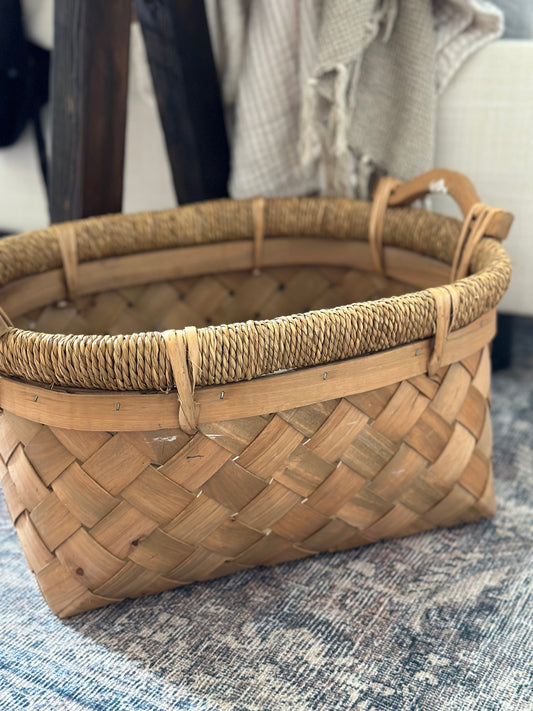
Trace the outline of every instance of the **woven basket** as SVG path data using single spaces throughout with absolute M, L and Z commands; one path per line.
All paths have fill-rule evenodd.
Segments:
M 259 565 L 267 565 L 490 516 L 494 511 L 491 459 L 489 344 L 495 333 L 495 307 L 507 287 L 511 266 L 500 242 L 510 228 L 511 215 L 482 205 L 466 177 L 438 170 L 403 185 L 388 178 L 380 181 L 372 204 L 337 198 L 314 198 L 208 202 L 165 212 L 93 218 L 5 239 L 0 244 L 0 406 L 0 474 L 7 505 L 27 560 L 52 611 L 64 617 L 130 597 L 145 595 Z M 404 206 L 433 189 L 450 191 L 466 215 L 463 222 Z

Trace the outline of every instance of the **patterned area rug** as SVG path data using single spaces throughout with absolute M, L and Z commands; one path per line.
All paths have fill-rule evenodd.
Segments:
M 195 711 L 331 710 L 386 711 L 406 710 L 524 711 L 533 709 L 533 329 L 529 320 L 518 323 L 514 367 L 495 375 L 493 387 L 494 465 L 499 510 L 492 520 L 339 553 L 252 571 L 91 612 L 62 622 L 49 613 L 29 572 L 0 496 L 0 710 L 166 711 L 185 709 Z

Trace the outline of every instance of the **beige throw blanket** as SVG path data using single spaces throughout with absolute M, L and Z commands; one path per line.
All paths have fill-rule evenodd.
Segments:
M 230 193 L 235 198 L 263 195 L 334 194 L 367 198 L 375 179 L 386 172 L 404 180 L 432 167 L 437 96 L 469 55 L 503 33 L 503 15 L 491 3 L 478 0 L 272 0 L 206 0 L 215 58 L 219 71 L 232 149 Z

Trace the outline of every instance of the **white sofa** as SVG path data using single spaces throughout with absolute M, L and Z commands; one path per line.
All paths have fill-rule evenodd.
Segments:
M 488 46 L 466 62 L 447 88 L 440 103 L 437 128 L 436 165 L 455 169 L 463 172 L 471 178 L 484 202 L 494 206 L 501 206 L 515 215 L 515 220 L 505 245 L 513 261 L 513 279 L 501 306 L 503 312 L 533 315 L 533 174 L 533 41 L 503 40 Z M 451 206 L 448 202 L 442 205 L 444 211 L 449 211 Z

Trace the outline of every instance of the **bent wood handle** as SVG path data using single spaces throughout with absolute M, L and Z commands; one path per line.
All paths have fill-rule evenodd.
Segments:
M 468 216 L 473 206 L 481 202 L 478 193 L 469 179 L 461 173 L 446 169 L 433 169 L 407 182 L 399 183 L 391 193 L 387 204 L 392 207 L 409 205 L 416 200 L 422 198 L 428 194 L 445 193 L 453 197 L 462 211 L 464 218 Z M 497 238 L 501 240 L 506 237 L 514 217 L 509 213 L 502 210 L 494 213 L 484 231 L 485 235 Z

